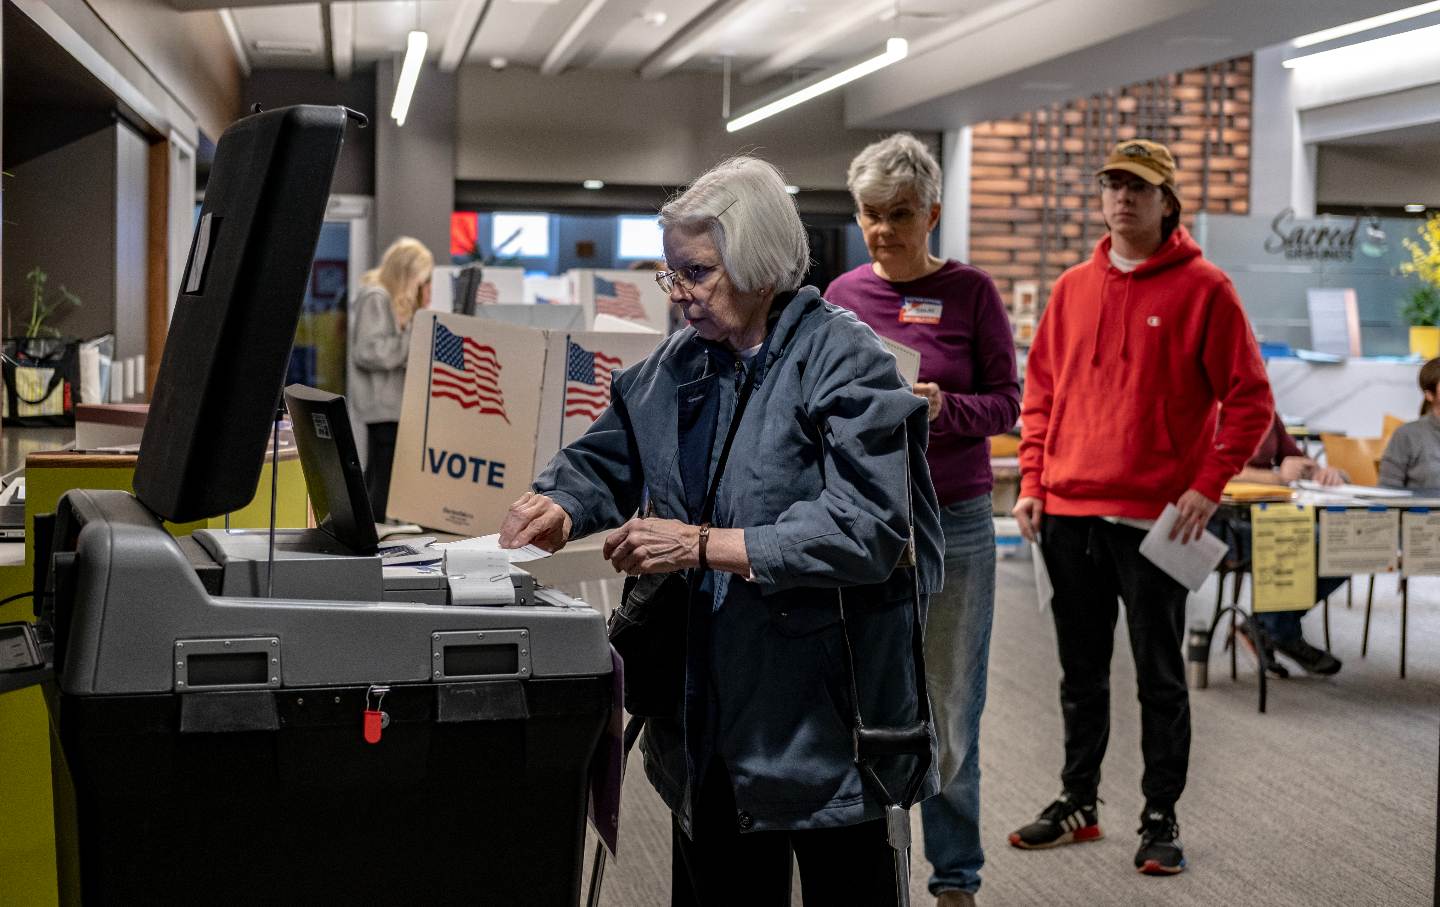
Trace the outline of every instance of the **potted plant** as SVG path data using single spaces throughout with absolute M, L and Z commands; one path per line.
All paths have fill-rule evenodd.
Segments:
M 1404 247 L 1410 254 L 1411 260 L 1400 265 L 1401 274 L 1415 275 L 1420 282 L 1406 298 L 1401 314 L 1410 326 L 1410 349 L 1412 354 L 1428 360 L 1440 356 L 1440 213 L 1429 217 L 1417 231 L 1420 238 L 1419 242 L 1407 237 L 1402 240 Z

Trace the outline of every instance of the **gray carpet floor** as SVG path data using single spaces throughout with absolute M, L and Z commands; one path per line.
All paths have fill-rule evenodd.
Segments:
M 1138 712 L 1132 663 L 1121 620 L 1113 668 L 1111 738 L 1101 791 L 1104 841 L 1047 851 L 1021 852 L 1005 843 L 1009 830 L 1028 821 L 1058 792 L 1062 733 L 1057 697 L 1058 674 L 1050 616 L 1037 608 L 1030 561 L 1001 560 L 987 702 L 982 729 L 982 828 L 988 857 L 979 902 L 983 905 L 1265 905 L 1417 905 L 1433 903 L 1436 841 L 1437 761 L 1440 757 L 1440 577 L 1411 582 L 1407 680 L 1398 677 L 1400 602 L 1394 577 L 1378 579 L 1368 658 L 1360 659 L 1364 583 L 1357 581 L 1357 602 L 1347 611 L 1343 588 L 1330 608 L 1333 651 L 1346 665 L 1335 678 L 1301 677 L 1271 683 L 1268 714 L 1257 714 L 1254 665 L 1241 650 L 1239 680 L 1231 682 L 1223 651 L 1212 654 L 1210 688 L 1191 692 L 1194 738 L 1188 787 L 1177 811 L 1190 868 L 1177 878 L 1140 877 L 1132 868 L 1141 798 Z M 669 905 L 669 816 L 644 778 L 636 755 L 624 793 L 619 861 L 607 869 L 602 903 L 611 907 Z M 913 904 L 934 904 L 925 887 L 930 868 L 918 851 L 921 833 L 917 810 L 912 818 L 917 848 L 911 882 Z M 1191 599 L 1191 614 L 1208 618 L 1214 602 L 1213 584 Z M 1306 636 L 1318 645 L 1322 639 L 1320 610 L 1306 618 Z M 614 589 L 585 584 L 591 602 L 613 601 Z

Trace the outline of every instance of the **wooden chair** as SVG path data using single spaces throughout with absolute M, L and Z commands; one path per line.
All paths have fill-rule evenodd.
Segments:
M 1390 413 L 1387 413 L 1383 416 L 1381 440 L 1382 453 L 1384 447 L 1388 445 L 1391 437 L 1397 428 L 1406 423 L 1406 420 Z
M 1383 440 L 1376 438 L 1352 438 L 1347 436 L 1322 433 L 1321 438 L 1327 463 L 1330 467 L 1342 469 L 1348 476 L 1350 482 L 1357 485 L 1374 486 L 1378 484 L 1378 469 L 1376 464 L 1383 451 Z

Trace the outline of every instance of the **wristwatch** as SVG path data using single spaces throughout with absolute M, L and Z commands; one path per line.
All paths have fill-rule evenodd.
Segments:
M 709 569 L 706 550 L 709 533 L 712 527 L 710 523 L 706 522 L 699 525 L 698 550 L 698 565 L 700 570 L 705 571 Z

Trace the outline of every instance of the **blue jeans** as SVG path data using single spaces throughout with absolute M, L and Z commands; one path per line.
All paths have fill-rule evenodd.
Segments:
M 926 674 L 940 754 L 941 793 L 921 803 L 925 855 L 935 868 L 928 887 L 933 895 L 946 890 L 977 891 L 984 859 L 980 836 L 980 776 L 979 743 L 980 721 L 985 699 L 989 647 L 994 606 L 996 558 L 991 495 L 987 493 L 940 509 L 945 542 L 945 586 L 930 599 L 926 628 Z

